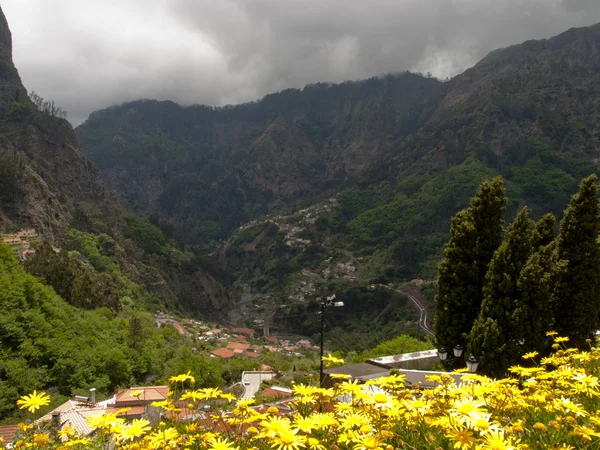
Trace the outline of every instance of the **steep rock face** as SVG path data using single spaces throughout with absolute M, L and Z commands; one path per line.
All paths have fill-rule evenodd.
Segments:
M 177 223 L 189 239 L 199 241 L 222 237 L 238 225 L 269 210 L 329 195 L 339 189 L 363 181 L 373 160 L 394 146 L 397 141 L 422 126 L 434 111 L 446 90 L 439 81 L 410 74 L 404 74 L 337 85 L 319 84 L 267 96 L 261 101 L 232 107 L 214 108 L 200 106 L 182 107 L 169 102 L 137 101 L 94 113 L 76 130 L 84 151 L 103 172 L 109 182 L 135 210 L 145 214 L 157 213 Z
M 266 96 L 261 101 L 219 109 L 201 106 L 182 107 L 170 102 L 136 101 L 97 112 L 76 130 L 84 151 L 102 171 L 110 183 L 138 213 L 159 215 L 176 223 L 185 238 L 197 242 L 223 238 L 240 224 L 273 210 L 301 207 L 348 187 L 375 189 L 387 183 L 393 193 L 395 180 L 445 171 L 473 156 L 509 178 L 514 174 L 506 167 L 557 164 L 561 171 L 575 159 L 593 163 L 600 155 L 600 86 L 597 82 L 600 57 L 600 25 L 570 30 L 550 40 L 533 41 L 494 51 L 472 68 L 446 83 L 412 74 L 405 74 L 336 85 L 318 84 Z M 537 195 L 532 202 L 547 206 L 548 202 Z M 558 164 L 560 158 L 568 158 L 571 162 Z
M 600 149 L 598 138 L 599 127 L 598 122 L 600 91 L 597 78 L 600 68 L 600 24 L 585 28 L 572 29 L 548 40 L 532 41 L 492 52 L 478 64 L 453 80 L 451 90 L 438 110 L 436 117 L 447 118 L 458 113 L 468 105 L 477 104 L 477 109 L 496 120 L 496 124 L 506 127 L 526 126 L 538 137 L 547 141 L 557 153 L 578 157 L 598 157 Z M 496 152 L 500 152 L 499 132 L 491 130 Z
M 37 110 L 28 95 L 13 64 L 11 34 L 5 17 L 0 8 L 0 232 L 14 232 L 18 227 L 34 226 L 45 239 L 58 242 L 72 222 L 75 214 L 79 212 L 89 219 L 95 219 L 107 230 L 117 231 L 123 225 L 122 215 L 125 210 L 118 202 L 114 192 L 105 187 L 102 174 L 80 150 L 78 140 L 72 127 L 66 120 Z M 185 294 L 188 310 L 216 311 L 213 317 L 225 317 L 218 313 L 233 301 L 224 287 L 210 275 L 201 271 L 190 274 L 182 274 L 179 268 L 151 260 L 137 248 L 117 261 L 123 273 L 152 292 L 160 296 L 165 303 L 175 306 Z
M 523 167 L 536 161 L 546 163 L 567 159 L 563 166 L 584 162 L 593 164 L 600 155 L 600 86 L 597 81 L 600 68 L 600 24 L 585 28 L 573 29 L 547 40 L 533 41 L 493 51 L 477 64 L 447 83 L 447 94 L 425 126 L 404 139 L 399 146 L 401 152 L 378 164 L 382 180 L 397 174 L 406 175 L 447 169 L 458 164 L 471 154 L 509 178 L 514 174 L 505 170 L 509 166 Z M 417 157 L 407 165 L 402 152 L 410 152 Z
M 101 174 L 81 152 L 73 129 L 66 120 L 37 111 L 31 102 L 13 63 L 11 34 L 4 14 L 0 10 L 0 152 L 5 162 L 19 160 L 9 175 L 14 178 L 12 185 L 14 191 L 9 195 L 5 194 L 0 200 L 0 216 L 5 223 L 0 225 L 7 229 L 17 226 L 28 225 L 34 226 L 51 239 L 66 228 L 75 209 L 79 208 L 88 215 L 108 218 L 116 216 L 109 213 L 119 209 L 114 195 L 104 187 Z M 11 169 L 7 163 L 4 170 Z

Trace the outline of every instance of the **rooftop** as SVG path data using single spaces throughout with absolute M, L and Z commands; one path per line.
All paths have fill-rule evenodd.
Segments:
M 117 392 L 115 403 L 118 407 L 118 403 L 146 402 L 161 401 L 166 399 L 169 391 L 169 386 L 163 386 L 140 386 L 121 389 Z M 138 395 L 132 395 L 138 393 L 138 390 L 142 392 Z
M 403 354 L 387 356 L 376 358 L 369 359 L 368 362 L 379 365 L 385 366 L 389 365 L 392 366 L 402 362 L 412 361 L 420 359 L 431 358 L 438 358 L 438 353 L 436 349 L 431 349 L 433 350 L 428 350 Z
M 212 351 L 211 352 L 212 355 L 218 356 L 222 358 L 227 359 L 232 357 L 236 355 L 235 354 L 234 352 L 228 349 L 224 348 L 219 348 Z
M 388 376 L 390 371 L 388 369 L 368 363 L 359 363 L 335 368 L 325 369 L 324 372 L 329 375 L 336 374 L 341 374 L 350 375 L 353 379 L 357 379 L 363 381 L 376 378 Z

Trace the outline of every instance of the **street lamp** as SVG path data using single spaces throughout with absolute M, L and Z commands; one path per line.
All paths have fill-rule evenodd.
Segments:
M 460 358 L 463 352 L 463 347 L 459 344 L 457 344 L 453 349 L 454 356 L 457 358 Z
M 324 339 L 325 317 L 325 312 L 327 307 L 341 307 L 345 304 L 341 301 L 334 301 L 337 295 L 333 294 L 334 295 L 326 297 L 326 300 L 322 300 L 321 298 L 316 298 L 320 303 L 320 311 L 319 313 L 321 318 L 320 343 L 320 387 L 324 386 L 323 385 L 324 375 L 324 363 L 323 359 L 324 353 Z
M 464 349 L 459 343 L 453 349 L 452 355 L 443 347 L 438 350 L 438 357 L 447 368 L 450 369 L 454 366 L 456 360 L 458 360 L 462 356 Z M 465 362 L 469 372 L 474 373 L 477 371 L 478 363 L 472 354 Z M 450 356 L 450 359 L 447 358 Z
M 468 369 L 470 373 L 474 373 L 477 371 L 478 363 L 472 354 L 466 361 L 466 364 Z

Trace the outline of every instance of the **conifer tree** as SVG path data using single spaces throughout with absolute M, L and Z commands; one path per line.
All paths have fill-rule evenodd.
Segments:
M 600 207 L 598 198 L 597 175 L 591 175 L 581 181 L 578 193 L 573 196 L 561 222 L 559 235 L 556 242 L 556 259 L 566 261 L 566 268 L 558 279 L 552 297 L 556 330 L 559 334 L 571 337 L 572 344 L 581 347 L 586 345 L 586 339 L 591 338 L 600 325 L 600 252 L 598 244 L 598 238 L 600 231 Z
M 541 218 L 535 225 L 535 231 L 533 245 L 535 249 L 542 246 L 546 246 L 550 244 L 555 239 L 556 235 L 555 233 L 556 219 L 554 215 L 550 213 L 548 213 Z
M 495 251 L 502 241 L 503 215 L 507 204 L 501 176 L 493 180 L 482 182 L 475 197 L 471 201 L 469 208 L 458 213 L 452 221 L 451 238 L 445 249 L 445 259 L 438 267 L 438 283 L 437 310 L 435 320 L 436 338 L 440 347 L 451 348 L 458 344 L 465 345 L 474 322 L 478 316 L 481 307 L 483 286 L 488 265 Z
M 521 353 L 523 354 L 534 351 L 543 354 L 547 351 L 547 343 L 546 332 L 554 329 L 554 317 L 551 302 L 551 294 L 557 278 L 565 268 L 564 261 L 555 261 L 554 243 L 550 243 L 532 254 L 522 270 L 518 282 L 519 295 L 516 300 L 515 310 L 512 315 L 513 323 L 513 328 L 522 338 Z
M 518 304 L 517 300 L 520 296 L 518 282 L 522 270 L 531 255 L 535 228 L 534 223 L 529 217 L 526 209 L 523 209 L 508 228 L 505 239 L 495 253 L 490 263 L 483 292 L 484 297 L 479 316 L 471 331 L 469 341 L 469 350 L 476 358 L 480 365 L 480 371 L 489 375 L 498 377 L 503 376 L 509 366 L 518 363 L 521 353 L 521 343 L 526 337 L 526 330 L 519 327 L 514 327 L 513 320 L 513 315 Z
M 489 265 L 494 254 L 502 242 L 503 236 L 503 218 L 507 204 L 502 177 L 497 177 L 490 181 L 484 181 L 479 187 L 475 197 L 471 199 L 470 208 L 477 237 L 475 253 L 475 262 L 478 273 L 476 296 L 472 302 L 472 306 L 469 312 L 472 325 L 479 315 L 484 294 L 483 290 Z M 470 328 L 464 332 L 469 333 Z
M 475 263 L 476 233 L 471 214 L 469 210 L 462 210 L 456 214 L 451 223 L 451 237 L 445 248 L 445 258 L 438 266 L 438 293 L 436 297 L 437 306 L 434 324 L 438 346 L 450 349 L 457 344 L 464 342 L 463 334 L 470 329 L 472 322 L 469 314 L 471 303 L 477 296 L 478 271 Z

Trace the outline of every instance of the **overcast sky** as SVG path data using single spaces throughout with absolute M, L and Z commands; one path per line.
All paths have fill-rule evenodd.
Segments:
M 317 81 L 343 81 L 405 70 L 429 72 L 440 78 L 450 77 L 471 66 L 491 50 L 531 39 L 548 38 L 574 26 L 586 26 L 600 21 L 600 0 L 2 0 L 1 4 L 12 30 L 14 60 L 27 89 L 54 101 L 68 111 L 70 121 L 78 125 L 93 111 L 117 103 L 140 98 L 169 99 L 183 104 L 198 103 L 220 105 L 257 99 L 268 93 Z

